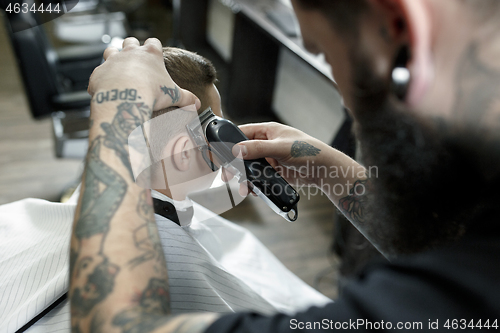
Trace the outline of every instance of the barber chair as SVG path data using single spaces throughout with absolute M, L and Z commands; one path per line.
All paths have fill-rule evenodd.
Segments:
M 51 116 L 54 127 L 55 149 L 56 157 L 81 157 L 85 156 L 88 133 L 88 120 L 90 113 L 90 97 L 86 90 L 89 78 L 94 68 L 102 62 L 102 54 L 107 44 L 69 47 L 55 50 L 52 46 L 44 30 L 33 13 L 13 13 L 4 12 L 6 26 L 17 61 L 32 115 L 36 120 Z

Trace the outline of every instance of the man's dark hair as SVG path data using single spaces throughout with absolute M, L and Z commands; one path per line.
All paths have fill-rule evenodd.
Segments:
M 217 81 L 216 69 L 209 60 L 193 52 L 177 48 L 169 47 L 163 48 L 163 57 L 166 68 L 174 82 L 178 84 L 181 88 L 189 90 L 197 96 L 201 102 L 200 113 L 209 107 L 208 92 L 209 86 Z M 156 117 L 170 110 L 170 108 L 153 112 L 152 118 Z

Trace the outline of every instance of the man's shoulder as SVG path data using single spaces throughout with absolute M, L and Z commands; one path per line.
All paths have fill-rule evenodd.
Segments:
M 376 263 L 367 266 L 352 285 L 348 286 L 343 295 L 351 298 L 361 300 L 372 309 L 379 307 L 390 309 L 396 313 L 405 313 L 411 317 L 411 312 L 431 315 L 442 318 L 453 315 L 461 314 L 465 316 L 476 317 L 496 312 L 500 309 L 500 290 L 497 286 L 500 276 L 500 264 L 496 256 L 500 251 L 500 242 L 492 239 L 472 239 L 449 246 L 402 258 L 391 263 Z
M 500 249 L 500 243 L 493 237 L 486 236 L 465 240 L 454 245 L 401 258 L 393 262 L 378 262 L 370 264 L 341 290 L 339 299 L 323 308 L 314 307 L 306 311 L 291 316 L 279 315 L 272 317 L 265 317 L 254 313 L 236 314 L 221 318 L 207 331 L 220 333 L 237 331 L 237 327 L 249 332 L 295 332 L 302 325 L 326 324 L 333 323 L 370 322 L 379 326 L 382 322 L 394 325 L 401 323 L 421 323 L 419 330 L 430 331 L 429 321 L 440 323 L 442 330 L 447 319 L 496 319 L 500 308 L 500 292 L 497 286 L 500 272 L 497 254 Z M 357 328 L 361 331 L 370 331 L 366 325 Z

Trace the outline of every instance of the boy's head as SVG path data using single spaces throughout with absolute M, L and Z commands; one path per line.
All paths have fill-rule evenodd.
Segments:
M 152 169 L 152 183 L 164 185 L 160 189 L 153 187 L 162 193 L 176 200 L 182 200 L 189 193 L 206 189 L 211 185 L 216 175 L 209 167 L 187 132 L 184 126 L 196 117 L 196 113 L 178 109 L 174 107 L 152 112 L 152 118 L 158 118 L 152 122 L 151 130 L 157 133 L 164 133 L 164 138 L 158 142 L 167 142 L 159 144 L 150 143 L 153 155 L 167 156 Z M 222 116 L 220 96 L 215 86 L 216 78 L 216 71 L 212 63 L 205 58 L 195 53 L 178 48 L 166 47 L 163 51 L 165 65 L 172 79 L 182 88 L 192 92 L 202 101 L 198 114 L 210 107 L 216 115 Z
M 189 90 L 197 96 L 201 102 L 201 106 L 198 112 L 200 113 L 210 107 L 216 115 L 221 116 L 221 105 L 219 93 L 215 85 L 217 79 L 216 70 L 212 63 L 207 59 L 193 52 L 173 47 L 165 47 L 163 50 L 163 56 L 165 65 L 174 82 L 178 84 L 181 88 Z M 169 108 L 153 112 L 152 118 L 154 118 L 176 108 Z

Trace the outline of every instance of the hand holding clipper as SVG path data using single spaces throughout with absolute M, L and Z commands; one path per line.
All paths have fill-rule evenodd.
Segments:
M 283 217 L 290 222 L 294 221 L 298 218 L 297 204 L 300 198 L 298 193 L 279 174 L 264 158 L 253 160 L 247 160 L 243 161 L 244 170 L 234 165 L 235 158 L 232 153 L 233 146 L 238 143 L 248 139 L 240 129 L 229 120 L 218 117 L 208 108 L 199 117 L 196 122 L 193 122 L 187 125 L 188 131 L 201 151 L 204 158 L 207 163 L 214 171 L 221 167 L 223 167 L 231 172 L 240 182 L 248 181 L 250 189 L 258 196 L 266 202 L 275 212 Z

